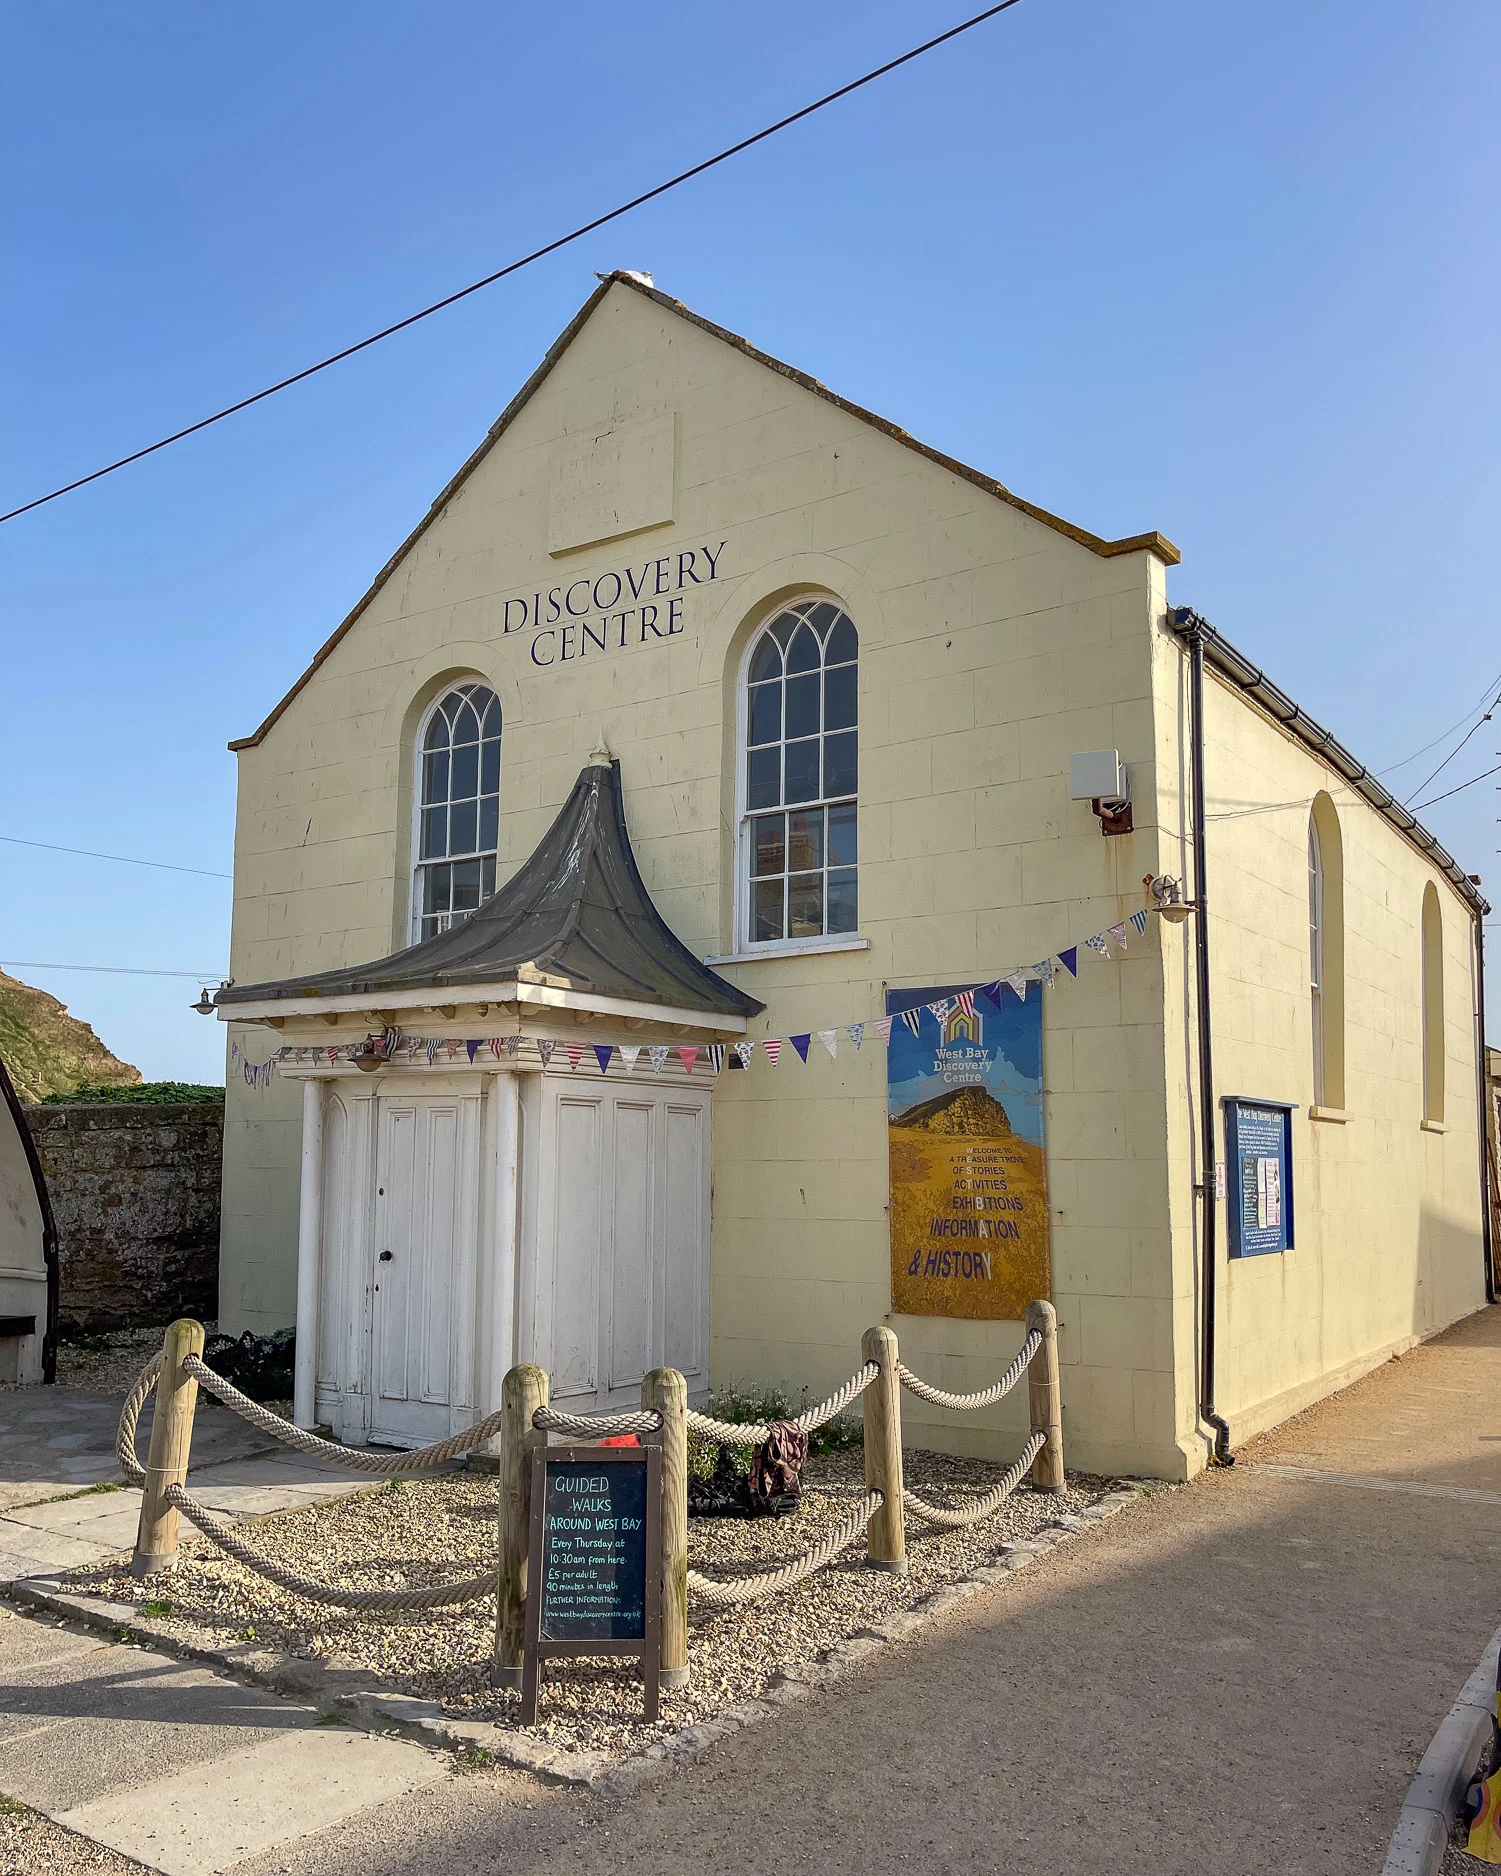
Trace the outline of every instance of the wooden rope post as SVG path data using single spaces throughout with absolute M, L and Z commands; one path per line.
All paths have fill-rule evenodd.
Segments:
M 865 1472 L 867 1489 L 879 1489 L 884 1495 L 884 1503 L 872 1515 L 867 1526 L 868 1560 L 872 1567 L 903 1575 L 908 1569 L 905 1541 L 900 1388 L 897 1336 L 887 1326 L 868 1329 L 862 1339 L 862 1359 L 877 1364 L 880 1371 L 863 1393 Z
M 689 1680 L 687 1621 L 688 1616 L 687 1385 L 683 1374 L 666 1366 L 649 1372 L 642 1382 L 641 1406 L 661 1415 L 661 1590 L 660 1685 L 667 1689 L 683 1688 Z
M 1029 1366 L 1030 1417 L 1032 1432 L 1044 1434 L 1046 1440 L 1032 1467 L 1032 1483 L 1038 1490 L 1061 1491 L 1065 1487 L 1056 1310 L 1050 1302 L 1039 1300 L 1029 1304 L 1025 1326 L 1028 1333 L 1039 1329 L 1043 1339 Z
M 496 1625 L 492 1677 L 493 1686 L 519 1690 L 522 1681 L 530 1524 L 531 1456 L 538 1437 L 532 1430 L 535 1412 L 549 1403 L 549 1378 L 545 1371 L 530 1363 L 511 1368 L 502 1382 L 502 1407 L 505 1417 L 500 1436 L 500 1490 L 498 1520 L 498 1570 Z
M 198 1384 L 182 1367 L 189 1356 L 202 1356 L 206 1337 L 203 1325 L 187 1318 L 173 1322 L 165 1332 L 162 1362 L 157 1383 L 147 1469 L 132 1569 L 133 1577 L 143 1578 L 176 1570 L 178 1560 L 180 1513 L 164 1497 L 170 1487 L 186 1481 Z

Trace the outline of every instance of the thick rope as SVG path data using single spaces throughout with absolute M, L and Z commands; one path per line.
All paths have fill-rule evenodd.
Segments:
M 144 1487 L 147 1477 L 146 1469 L 141 1465 L 136 1448 L 136 1434 L 140 1414 L 156 1383 L 163 1357 L 159 1351 L 148 1362 L 125 1401 L 117 1430 L 116 1457 L 122 1473 L 129 1484 Z
M 708 1578 L 690 1569 L 687 1573 L 687 1586 L 691 1594 L 711 1608 L 733 1606 L 795 1585 L 824 1565 L 863 1534 L 870 1518 L 885 1500 L 880 1490 L 870 1491 L 847 1519 L 818 1544 L 778 1569 L 756 1575 L 721 1581 Z
M 922 1380 L 903 1364 L 899 1364 L 899 1376 L 902 1385 L 919 1397 L 937 1406 L 959 1411 L 972 1411 L 994 1404 L 1011 1391 L 1023 1377 L 1031 1361 L 1042 1345 L 1043 1337 L 1040 1330 L 1033 1330 L 1025 1339 L 1016 1357 L 1000 1379 L 988 1389 L 961 1395 L 948 1393 Z
M 548 1407 L 536 1409 L 533 1419 L 535 1429 L 559 1432 L 583 1439 L 605 1438 L 618 1435 L 657 1432 L 662 1426 L 662 1416 L 654 1410 L 644 1410 L 609 1416 L 576 1416 Z
M 218 1546 L 248 1568 L 293 1593 L 317 1603 L 359 1610 L 418 1613 L 462 1603 L 493 1593 L 499 1572 L 493 1570 L 480 1577 L 422 1588 L 399 1590 L 342 1590 L 308 1578 L 273 1561 L 244 1540 L 179 1485 L 169 1486 L 164 1499 L 190 1520 Z
M 812 1432 L 837 1416 L 870 1385 L 880 1372 L 878 1364 L 869 1361 L 836 1392 L 822 1403 L 795 1417 L 794 1423 L 805 1432 Z M 689 1409 L 686 1420 L 689 1428 L 721 1444 L 760 1445 L 769 1437 L 769 1427 L 761 1424 L 724 1422 Z
M 1033 1432 L 1017 1460 L 993 1490 L 964 1509 L 946 1509 L 930 1505 L 907 1488 L 903 1493 L 904 1510 L 924 1521 L 943 1529 L 961 1529 L 974 1524 L 993 1513 L 1014 1491 L 1029 1470 L 1046 1442 L 1045 1433 Z
M 248 1422 L 287 1446 L 352 1470 L 379 1476 L 391 1476 L 430 1468 L 470 1450 L 499 1433 L 504 1423 L 504 1410 L 500 1410 L 475 1425 L 430 1446 L 410 1451 L 390 1453 L 344 1446 L 323 1439 L 308 1430 L 296 1426 L 249 1397 L 211 1369 L 197 1356 L 190 1356 L 182 1363 L 183 1371 Z

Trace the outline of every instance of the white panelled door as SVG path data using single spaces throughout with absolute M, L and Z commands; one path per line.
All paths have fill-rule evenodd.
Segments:
M 478 1211 L 477 1103 L 454 1097 L 381 1098 L 377 1138 L 371 1322 L 370 1440 L 408 1447 L 444 1438 L 451 1428 L 450 1410 L 462 1405 L 469 1381 L 464 1343 L 473 1337 L 472 1279 Z
M 530 1326 L 528 1357 L 549 1370 L 551 1399 L 573 1407 L 634 1405 L 643 1376 L 658 1364 L 682 1369 L 695 1395 L 707 1386 L 707 1289 L 710 1095 L 707 1090 L 613 1081 L 594 1085 L 571 1078 L 544 1077 L 532 1093 L 528 1154 L 527 1263 L 522 1319 Z

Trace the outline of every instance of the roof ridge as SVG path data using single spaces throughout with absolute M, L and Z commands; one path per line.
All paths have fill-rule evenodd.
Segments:
M 367 591 L 315 653 L 308 666 L 252 734 L 229 741 L 228 748 L 236 752 L 257 746 L 364 612 L 426 530 L 530 401 L 611 288 L 617 284 L 650 300 L 919 455 L 1100 556 L 1109 558 L 1145 550 L 1169 566 L 1181 561 L 1179 550 L 1157 530 L 1108 541 L 1019 496 L 998 480 L 926 444 L 892 422 L 833 391 L 816 378 L 759 349 L 742 336 L 704 317 L 628 270 L 616 270 L 604 276 L 476 447 L 430 505 L 427 512 L 378 572 Z

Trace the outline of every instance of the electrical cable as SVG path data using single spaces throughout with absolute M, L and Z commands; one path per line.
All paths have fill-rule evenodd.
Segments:
M 1019 4 L 1019 0 L 1003 0 L 657 185 L 499 269 L 303 369 L 165 437 L 0 515 L 2 524 L 144 458 L 260 402 L 384 340 L 574 242 L 754 146 L 884 76 Z
M 206 973 L 131 967 L 114 967 L 42 962 L 26 960 L 0 960 L 0 970 L 22 969 L 85 972 L 105 974 L 124 974 L 184 978 L 204 984 L 216 985 L 224 981 L 222 972 L 216 971 Z
M 1465 746 L 1470 739 L 1483 724 L 1492 720 L 1493 713 L 1501 702 L 1501 694 L 1498 694 L 1487 711 L 1471 727 L 1455 747 L 1420 785 L 1412 791 L 1404 805 L 1409 806 L 1415 796 L 1421 794 Z
M 1404 758 L 1371 773 L 1381 777 L 1392 774 L 1437 747 L 1464 725 L 1476 711 L 1484 707 L 1486 699 L 1494 694 L 1501 685 L 1501 672 L 1486 688 L 1477 704 L 1463 714 L 1456 722 L 1426 745 Z
M 1418 812 L 1460 793 L 1487 777 L 1501 772 L 1500 763 L 1441 795 L 1419 804 L 1417 808 L 1408 811 Z
M 233 879 L 233 874 L 176 864 L 97 852 L 15 837 L 0 835 L 0 842 L 85 857 L 179 872 L 220 879 Z

